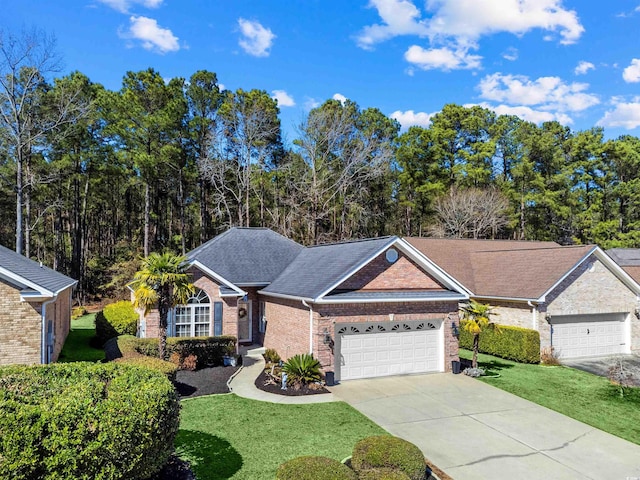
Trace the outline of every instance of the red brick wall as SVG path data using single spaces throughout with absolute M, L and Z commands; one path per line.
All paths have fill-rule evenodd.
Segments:
M 398 260 L 392 264 L 387 261 L 384 252 L 371 262 L 357 272 L 338 287 L 339 290 L 408 290 L 412 289 L 429 290 L 435 289 L 440 290 L 445 288 L 431 277 L 409 258 L 400 253 Z
M 445 371 L 451 371 L 451 360 L 458 360 L 458 340 L 451 334 L 451 321 L 458 323 L 458 307 L 457 302 L 416 303 L 408 302 L 402 303 L 354 304 L 324 305 L 313 305 L 313 354 L 319 360 L 325 370 L 333 370 L 334 357 L 331 345 L 324 345 L 324 334 L 325 328 L 335 340 L 335 323 L 377 322 L 390 321 L 391 314 L 394 321 L 413 320 L 444 319 L 444 363 Z M 274 348 L 284 360 L 294 355 L 309 352 L 309 310 L 299 302 L 268 297 L 266 300 L 267 328 L 264 344 L 265 348 Z

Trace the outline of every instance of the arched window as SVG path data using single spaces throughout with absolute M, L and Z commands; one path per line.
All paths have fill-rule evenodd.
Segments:
M 211 306 L 209 297 L 203 290 L 197 289 L 189 299 L 186 305 L 180 305 L 175 308 L 175 337 L 210 336 L 210 314 Z

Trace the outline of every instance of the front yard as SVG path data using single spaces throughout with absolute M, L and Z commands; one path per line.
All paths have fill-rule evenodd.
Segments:
M 272 480 L 279 465 L 286 460 L 303 455 L 321 455 L 341 460 L 351 454 L 354 444 L 362 438 L 386 432 L 344 402 L 303 405 L 283 405 L 250 400 L 231 394 L 196 398 L 182 401 L 181 423 L 176 442 L 176 449 L 179 456 L 188 461 L 199 480 L 220 480 L 225 479 L 248 480 Z
M 486 370 L 487 376 L 479 377 L 482 381 L 558 412 L 634 443 L 640 444 L 640 388 L 633 389 L 626 397 L 620 397 L 618 390 L 611 385 L 608 379 L 578 370 L 562 366 L 548 366 L 521 364 L 488 355 L 479 354 L 479 366 Z M 470 359 L 472 355 L 471 351 L 461 350 L 460 357 Z

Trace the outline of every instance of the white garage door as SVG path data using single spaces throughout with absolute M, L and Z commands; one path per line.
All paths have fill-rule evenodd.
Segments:
M 441 321 L 422 321 L 420 322 L 395 322 L 337 325 L 337 331 L 340 341 L 339 352 L 340 364 L 339 380 L 345 380 L 383 376 L 441 371 L 442 348 Z
M 552 324 L 553 328 L 552 341 L 554 349 L 559 358 L 570 358 L 594 356 L 613 355 L 626 352 L 624 320 L 627 314 L 612 314 L 569 316 L 552 317 Z

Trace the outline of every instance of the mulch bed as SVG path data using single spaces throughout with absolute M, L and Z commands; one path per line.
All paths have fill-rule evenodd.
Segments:
M 265 381 L 268 379 L 266 372 L 263 370 L 255 381 L 255 386 L 259 389 L 269 393 L 288 396 L 295 396 L 310 395 L 330 393 L 326 388 L 322 387 L 318 389 L 312 389 L 307 386 L 305 386 L 299 389 L 294 389 L 290 387 L 286 390 L 282 390 L 280 385 L 265 385 Z
M 241 367 L 222 366 L 205 368 L 195 371 L 179 370 L 176 375 L 175 387 L 179 394 L 180 398 L 190 398 L 204 395 L 225 393 L 229 393 L 227 386 L 227 380 Z

